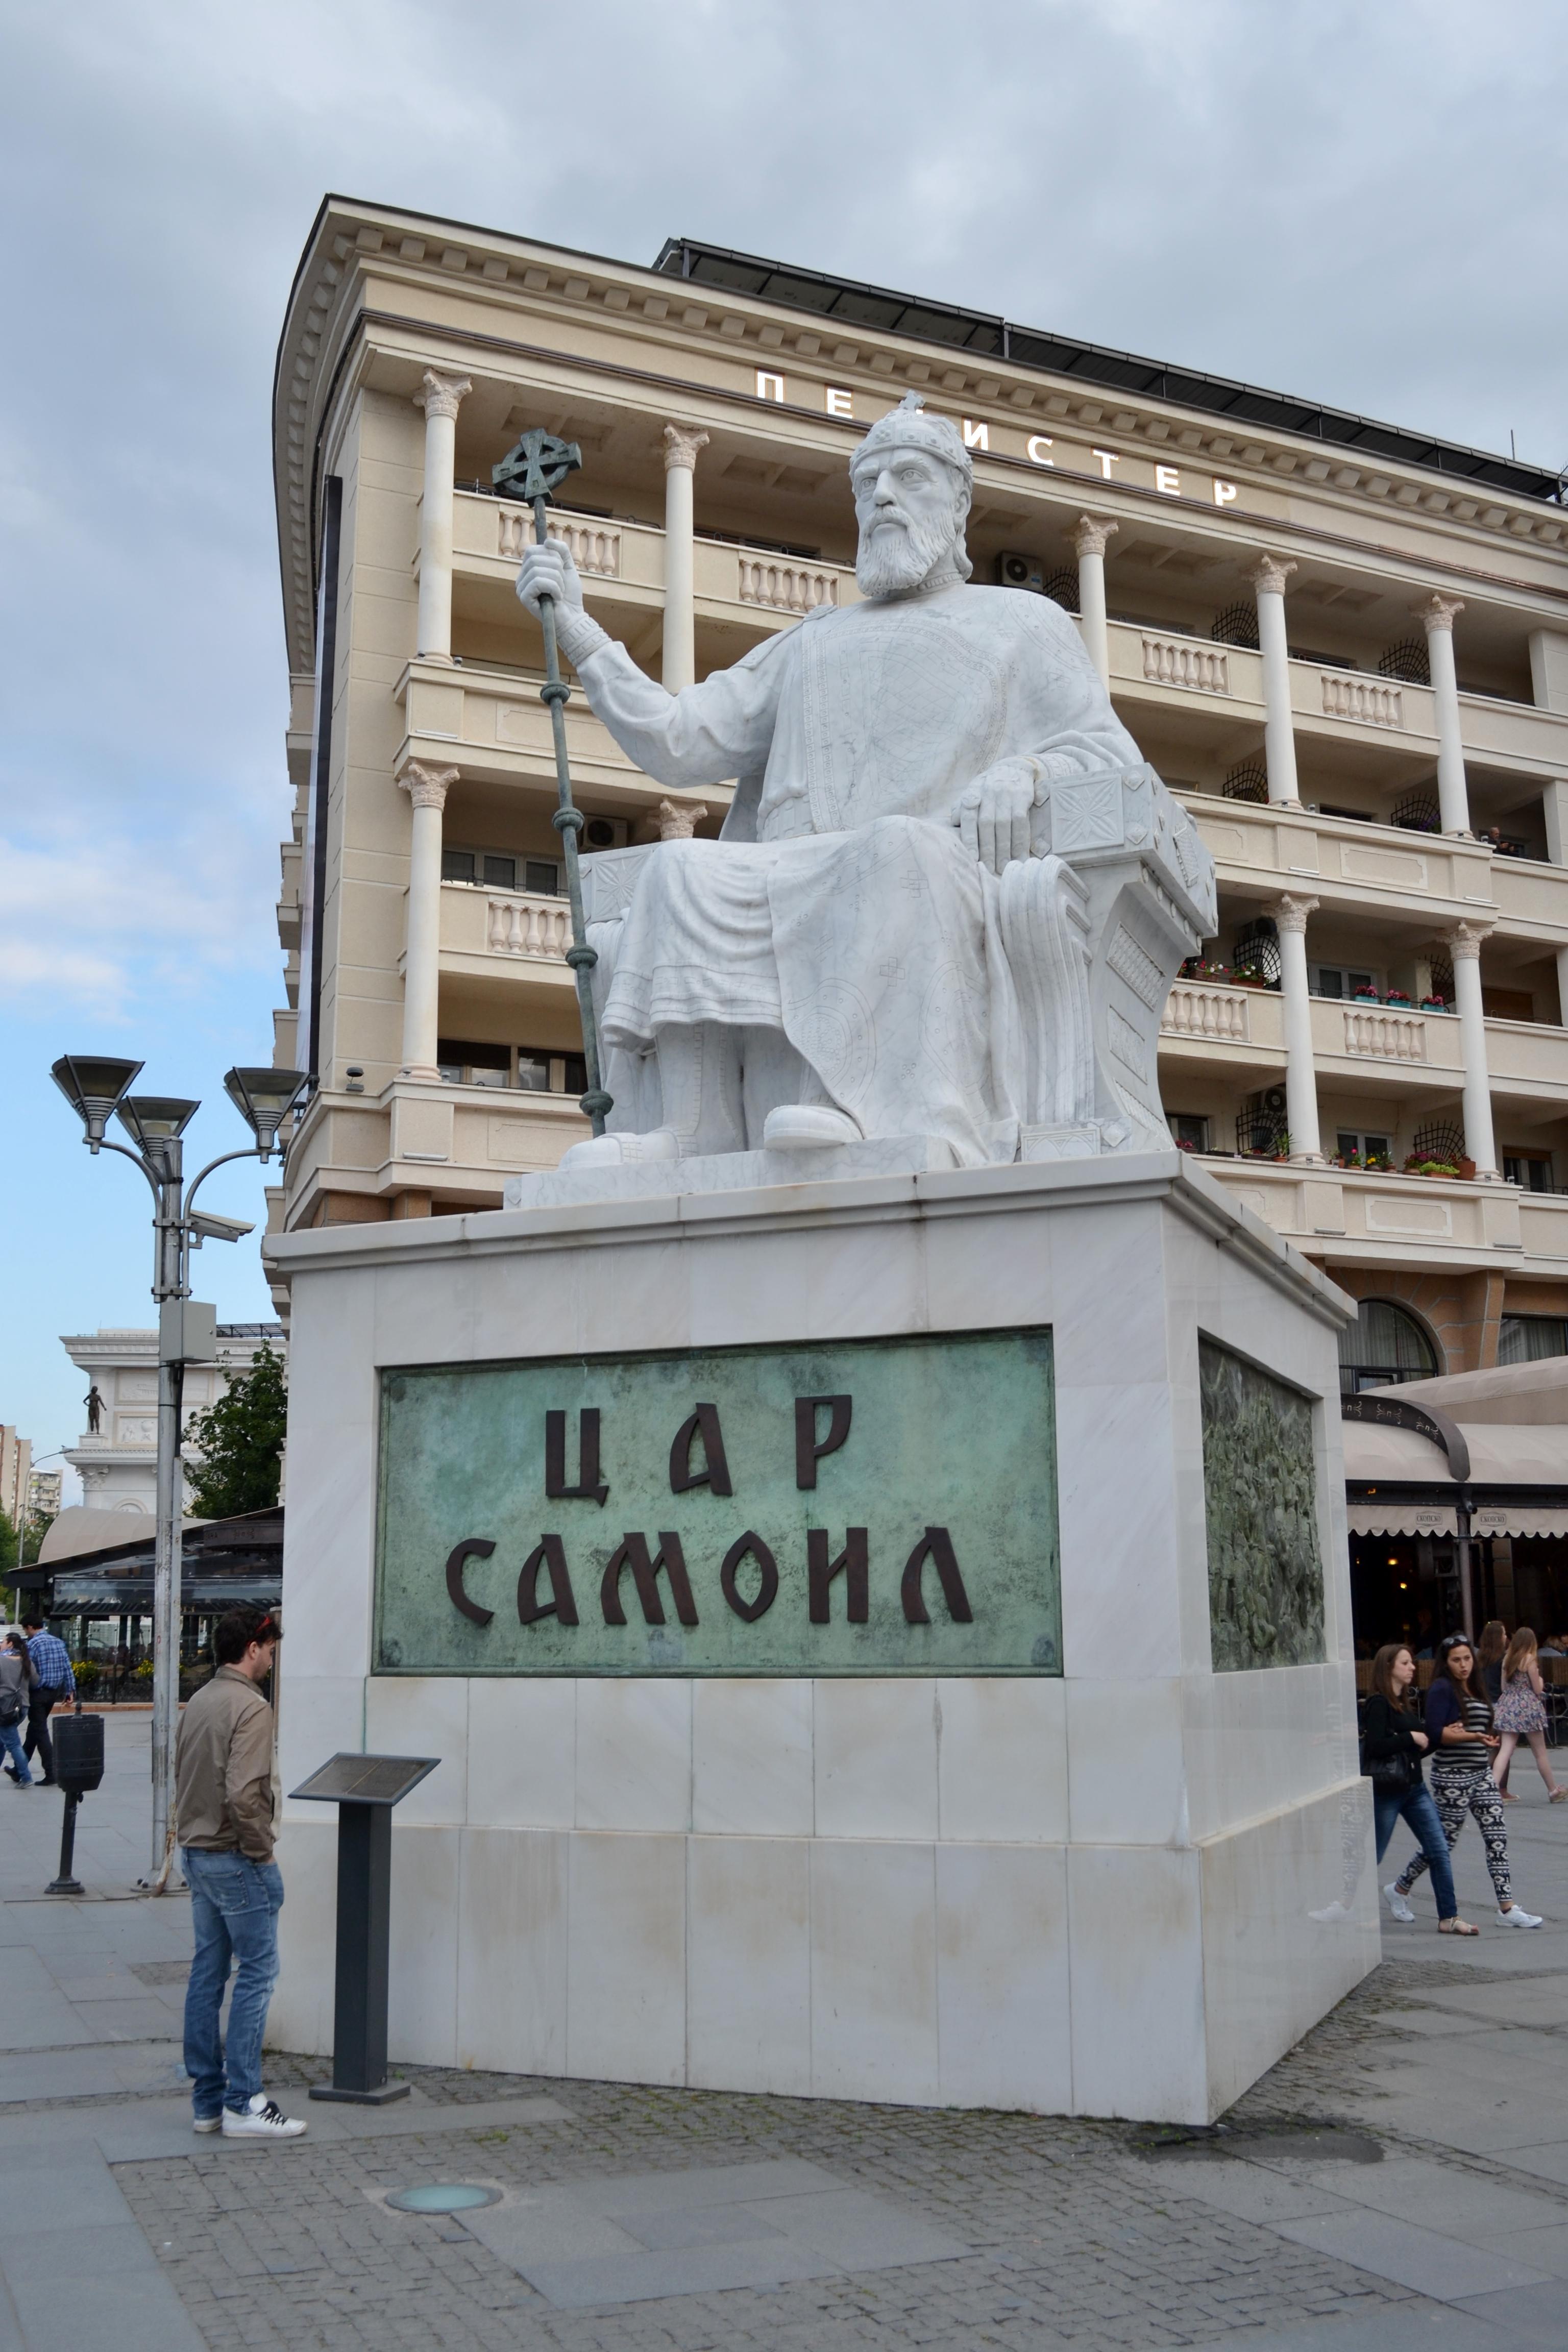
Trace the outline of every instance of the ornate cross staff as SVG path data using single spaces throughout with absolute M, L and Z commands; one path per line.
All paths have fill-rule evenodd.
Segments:
M 584 1050 L 587 1087 L 580 1103 L 595 1136 L 603 1134 L 612 1098 L 602 1087 L 591 975 L 598 955 L 586 940 L 579 863 L 579 837 L 585 819 L 574 803 L 563 715 L 571 692 L 560 673 L 553 598 L 545 593 L 539 601 L 545 651 L 546 681 L 539 697 L 550 709 L 559 803 L 552 822 L 563 842 L 574 940 L 564 958 L 574 971 Z M 570 472 L 582 467 L 580 447 L 536 428 L 525 433 L 503 460 L 492 468 L 492 482 L 497 491 L 527 502 L 533 511 L 536 544 L 547 542 L 547 510 L 554 492 Z

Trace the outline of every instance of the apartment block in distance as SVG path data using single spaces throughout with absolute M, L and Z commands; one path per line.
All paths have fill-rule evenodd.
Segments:
M 1553 473 L 1289 397 L 802 269 L 675 240 L 645 267 L 336 197 L 325 201 L 301 258 L 278 354 L 275 446 L 296 801 L 279 908 L 289 1003 L 276 1017 L 277 1055 L 316 1075 L 275 1214 L 290 1227 L 496 1207 L 510 1173 L 550 1166 L 586 1128 L 575 1101 L 583 1082 L 539 631 L 513 594 L 531 514 L 492 490 L 492 470 L 523 430 L 539 425 L 582 448 L 552 527 L 572 544 L 594 616 L 672 690 L 701 678 L 820 604 L 854 600 L 855 522 L 846 468 L 866 426 L 910 389 L 958 423 L 975 463 L 970 550 L 979 579 L 1055 598 L 1078 618 L 1121 717 L 1196 821 L 1219 866 L 1221 929 L 1172 991 L 1154 1075 L 1175 1140 L 1363 1304 L 1344 1353 L 1346 1389 L 1568 1351 L 1568 520 Z M 575 695 L 565 722 L 588 847 L 718 831 L 727 790 L 669 794 L 633 770 Z

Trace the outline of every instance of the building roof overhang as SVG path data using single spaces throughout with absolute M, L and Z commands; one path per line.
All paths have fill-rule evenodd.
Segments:
M 1145 394 L 1189 408 L 1453 476 L 1517 495 L 1557 501 L 1562 478 L 1552 471 L 1227 378 L 1011 322 L 1005 319 L 683 238 L 668 239 L 654 264 L 656 270 L 856 325 L 913 338 L 1114 390 Z
M 406 349 L 409 331 L 450 345 L 453 369 L 475 371 L 492 352 L 503 374 L 572 353 L 479 331 L 482 312 L 456 324 L 449 298 L 461 288 L 493 303 L 525 293 L 545 323 L 598 299 L 652 317 L 650 299 L 684 270 L 724 299 L 721 312 L 667 318 L 657 333 L 672 350 L 717 336 L 729 355 L 776 336 L 779 315 L 812 311 L 857 327 L 890 393 L 893 373 L 952 364 L 962 353 L 980 374 L 1004 368 L 1018 394 L 1036 374 L 1048 404 L 1115 391 L 1163 446 L 1172 432 L 1204 433 L 1242 475 L 1253 459 L 1312 478 L 1328 469 L 1328 447 L 1345 452 L 1334 478 L 1445 510 L 1456 500 L 1462 527 L 1556 546 L 1566 534 L 1550 472 L 1327 407 L 962 310 L 682 239 L 668 240 L 649 268 L 420 212 L 329 194 L 322 201 L 295 274 L 278 350 L 274 383 L 274 468 L 289 664 L 296 677 L 313 672 L 323 455 L 342 394 L 353 390 L 377 331 Z M 407 306 L 422 315 L 376 320 L 363 297 L 369 266 L 402 284 L 441 289 Z M 685 401 L 705 388 L 688 381 L 679 365 L 644 380 Z

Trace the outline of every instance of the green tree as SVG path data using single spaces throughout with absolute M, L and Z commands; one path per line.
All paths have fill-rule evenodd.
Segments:
M 16 1527 L 6 1513 L 0 1509 L 0 1613 L 12 1622 L 16 1621 L 18 1613 L 18 1595 L 9 1581 L 18 1564 L 20 1549 Z
M 192 1508 L 196 1516 L 214 1519 L 271 1507 L 278 1503 L 286 1423 L 286 1381 L 282 1360 L 266 1345 L 253 1356 L 250 1371 L 233 1377 L 226 1394 L 206 1412 L 192 1416 L 188 1433 L 204 1458 L 188 1475 Z
M 36 1511 L 29 1513 L 22 1529 L 21 1543 L 21 1565 L 31 1566 L 37 1562 L 44 1538 L 57 1515 L 51 1512 Z

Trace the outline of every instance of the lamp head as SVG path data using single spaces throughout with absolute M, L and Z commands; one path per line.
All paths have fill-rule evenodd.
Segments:
M 107 1122 L 144 1065 L 140 1062 L 89 1055 L 65 1055 L 54 1062 L 50 1074 L 82 1120 L 89 1148 L 95 1155 L 102 1140 Z
M 279 1129 L 309 1086 L 309 1074 L 289 1069 L 237 1066 L 227 1072 L 224 1081 L 226 1091 L 254 1133 L 264 1161 L 275 1149 Z
M 160 1178 L 179 1175 L 179 1139 L 200 1106 L 196 1101 L 181 1098 L 126 1095 L 117 1107 L 117 1116 L 148 1164 Z
M 118 1105 L 118 1118 L 140 1147 L 178 1139 L 200 1107 L 197 1101 L 177 1098 L 126 1095 Z

